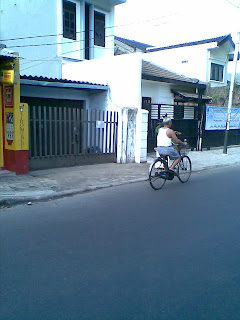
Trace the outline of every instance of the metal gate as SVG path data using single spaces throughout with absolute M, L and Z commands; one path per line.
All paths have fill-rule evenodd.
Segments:
M 29 152 L 30 158 L 29 165 L 31 170 L 59 167 L 98 163 L 112 162 L 116 162 L 117 135 L 118 123 L 118 113 L 95 110 L 83 110 L 83 101 L 56 100 L 50 99 L 33 99 L 29 98 L 24 100 L 29 104 Z
M 192 148 L 196 148 L 197 144 L 198 130 L 198 123 L 197 116 L 198 118 L 197 106 L 182 105 L 174 104 L 176 105 L 154 104 L 149 101 L 147 104 L 143 99 L 143 108 L 149 111 L 148 128 L 148 152 L 153 152 L 153 148 L 156 147 L 156 140 L 157 136 L 156 127 L 161 123 L 160 119 L 167 114 L 168 116 L 172 118 L 173 125 L 172 129 L 176 131 L 181 132 L 180 139 L 187 139 L 189 143 Z

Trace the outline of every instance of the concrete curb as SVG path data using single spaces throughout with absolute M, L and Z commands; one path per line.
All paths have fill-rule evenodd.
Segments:
M 15 206 L 20 204 L 47 201 L 55 199 L 59 199 L 63 197 L 68 197 L 80 194 L 97 190 L 102 189 L 140 182 L 148 181 L 148 173 L 147 169 L 155 158 L 150 157 L 143 169 L 146 173 L 139 178 L 136 171 L 135 177 L 130 178 L 127 176 L 128 172 L 126 171 L 122 173 L 121 178 L 125 178 L 118 181 L 112 181 L 108 182 L 104 181 L 101 185 L 99 181 L 95 183 L 93 180 L 94 185 L 83 185 L 74 189 L 66 190 L 62 190 L 56 191 L 56 186 L 57 180 L 53 179 L 53 180 L 50 179 L 46 189 L 35 190 L 35 195 L 26 193 L 34 192 L 29 189 L 24 190 L 23 187 L 22 195 L 18 191 L 18 194 L 14 195 L 14 191 L 9 195 L 3 195 L 0 201 L 0 208 Z M 202 171 L 210 170 L 218 168 L 233 166 L 239 165 L 240 163 L 238 160 L 230 160 L 233 162 L 204 166 L 200 165 L 199 162 L 197 163 L 192 162 L 192 173 L 198 173 Z
M 138 178 L 127 181 L 117 182 L 115 182 L 99 186 L 91 186 L 79 189 L 69 190 L 65 191 L 55 192 L 51 190 L 52 194 L 51 194 L 40 196 L 19 197 L 16 197 L 11 199 L 7 198 L 3 198 L 0 202 L 0 210 L 1 208 L 2 207 L 9 207 L 18 205 L 23 204 L 27 204 L 30 202 L 42 202 L 59 199 L 64 197 L 68 197 L 89 192 L 107 188 L 120 186 L 122 185 L 135 183 L 139 182 L 143 182 L 149 180 L 146 178 Z

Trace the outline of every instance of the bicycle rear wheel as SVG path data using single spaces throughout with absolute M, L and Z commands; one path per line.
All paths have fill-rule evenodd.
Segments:
M 181 161 L 179 162 L 177 171 L 180 182 L 184 183 L 188 181 L 190 177 L 191 173 L 191 161 L 189 157 L 187 156 L 182 156 L 181 159 Z
M 149 182 L 151 186 L 154 190 L 160 190 L 164 185 L 166 181 L 166 173 L 164 176 L 164 163 L 162 160 L 158 159 L 157 159 L 150 165 L 149 170 Z

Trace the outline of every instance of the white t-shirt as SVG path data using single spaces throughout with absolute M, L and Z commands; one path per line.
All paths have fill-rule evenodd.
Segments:
M 158 132 L 157 139 L 157 146 L 160 147 L 160 146 L 167 147 L 172 146 L 172 142 L 171 138 L 168 137 L 166 133 L 169 128 L 160 128 Z

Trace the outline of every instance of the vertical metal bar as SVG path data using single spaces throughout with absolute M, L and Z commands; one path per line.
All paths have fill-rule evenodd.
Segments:
M 118 112 L 116 112 L 116 117 L 115 132 L 115 153 L 117 153 L 117 149 L 118 137 Z
M 80 111 L 79 107 L 76 108 L 77 116 L 76 124 L 77 132 L 76 130 L 77 137 L 76 135 L 77 141 L 76 139 L 77 151 L 77 155 L 79 155 L 80 151 L 80 144 L 81 146 L 80 139 L 80 128 L 81 130 L 80 121 Z
M 52 126 L 52 108 L 53 107 L 49 106 L 49 139 L 50 153 L 49 153 L 51 157 L 53 154 L 53 141 Z
M 90 147 L 89 145 L 90 151 L 89 153 L 92 153 L 93 149 L 92 151 L 92 110 L 90 110 L 90 122 L 89 135 Z
M 41 106 L 38 106 L 38 110 L 39 122 L 39 129 L 38 127 L 39 131 L 39 156 L 42 157 L 42 126 L 41 111 Z
M 96 142 L 97 130 L 96 126 L 97 120 L 97 110 L 95 110 L 94 114 L 95 112 L 95 121 L 93 123 L 93 131 L 94 145 L 94 153 L 96 153 Z
M 33 139 L 34 143 L 33 146 L 34 158 L 37 158 L 37 136 L 36 121 L 36 106 L 31 107 L 33 108 Z
M 104 127 L 102 130 L 102 153 L 104 153 L 104 143 L 105 139 L 104 141 L 105 127 L 106 127 L 105 124 L 105 111 L 103 111 L 103 115 Z
M 77 131 L 76 122 L 76 108 L 72 108 L 73 114 L 73 151 L 75 156 L 77 152 L 76 149 L 76 137 L 77 133 L 76 129 Z
M 111 154 L 112 148 L 112 110 L 110 113 L 110 125 L 109 140 L 109 151 Z
M 114 112 L 113 115 L 113 153 L 115 153 L 116 149 L 115 145 L 116 135 L 116 112 Z
M 54 145 L 55 149 L 54 147 L 55 151 L 54 154 L 56 157 L 58 153 L 57 150 L 58 152 L 57 145 L 58 141 L 57 132 L 57 109 L 58 108 L 54 107 L 54 137 L 55 137 L 54 141 Z
M 67 124 L 66 111 L 66 107 L 63 108 L 64 118 L 64 122 L 63 126 L 64 128 L 63 132 L 64 138 L 64 155 L 67 155 Z
M 100 145 L 100 138 L 102 130 L 100 127 L 97 131 L 97 128 L 96 130 L 98 134 L 98 152 L 96 153 L 100 153 L 101 146 Z M 99 116 L 98 117 L 101 122 L 101 112 L 99 109 Z
M 71 132 L 72 128 L 72 122 L 71 111 L 72 111 L 70 107 L 68 109 L 68 115 L 69 131 L 69 155 L 73 154 L 72 153 L 72 130 Z
M 88 138 L 89 140 L 88 134 L 89 130 L 87 129 L 89 129 L 88 124 L 88 110 L 86 110 L 86 138 L 85 136 L 86 142 L 86 153 L 88 153 Z
M 81 110 L 80 125 L 80 153 L 83 153 L 84 143 L 84 113 L 82 108 Z
M 106 142 L 105 149 L 105 153 L 108 153 L 108 123 L 109 113 L 107 110 L 106 115 L 106 128 L 105 132 L 106 136 L 105 135 Z
M 47 156 L 48 154 L 47 150 L 48 142 L 47 127 L 47 117 L 46 110 L 46 106 L 43 107 L 44 115 L 44 156 Z
M 62 156 L 63 149 L 63 145 L 61 144 L 63 144 L 62 133 L 62 107 L 60 107 L 62 106 L 58 107 L 59 113 L 59 155 Z

